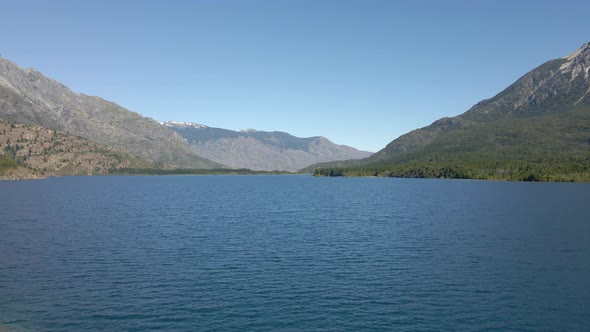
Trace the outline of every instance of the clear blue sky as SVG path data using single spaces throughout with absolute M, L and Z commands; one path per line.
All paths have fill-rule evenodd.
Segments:
M 550 59 L 564 56 L 590 40 L 590 1 L 372 1 L 268 0 L 152 1 L 8 0 L 0 2 L 0 55 L 24 67 L 33 67 L 77 92 L 100 96 L 158 121 L 170 120 L 189 121 L 236 130 L 250 128 L 285 131 L 301 137 L 322 135 L 338 143 L 376 152 L 401 134 L 431 123 L 440 117 L 458 115 L 482 99 L 491 97 L 533 68 Z

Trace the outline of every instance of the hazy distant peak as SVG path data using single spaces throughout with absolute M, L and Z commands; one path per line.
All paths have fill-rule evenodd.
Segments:
M 288 133 L 277 131 L 258 131 L 254 129 L 249 129 L 238 131 L 212 127 L 200 128 L 185 126 L 169 126 L 173 130 L 183 137 L 197 155 L 216 161 L 233 168 L 249 168 L 255 170 L 277 170 L 296 171 L 310 164 L 328 161 L 351 159 L 359 159 L 371 156 L 370 152 L 360 151 L 350 147 L 336 144 L 323 137 L 314 137 L 304 138 L 296 137 Z
M 190 122 L 169 121 L 166 121 L 161 123 L 162 125 L 173 128 L 197 128 L 195 129 L 204 128 L 208 128 L 208 126 L 196 123 Z

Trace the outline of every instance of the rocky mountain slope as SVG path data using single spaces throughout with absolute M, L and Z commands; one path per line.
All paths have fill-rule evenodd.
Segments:
M 207 168 L 220 167 L 222 166 L 196 155 L 175 132 L 150 119 L 129 111 L 118 105 L 100 98 L 75 93 L 60 83 L 46 77 L 34 69 L 24 69 L 9 61 L 0 57 L 0 119 L 19 123 L 37 125 L 53 130 L 75 134 L 105 146 L 126 152 L 137 157 L 157 161 L 166 165 L 196 168 Z
M 212 128 L 198 124 L 183 122 L 165 122 L 164 125 L 170 127 L 183 137 L 197 154 L 209 159 L 233 168 L 247 168 L 255 170 L 274 170 L 295 171 L 309 164 L 328 161 L 350 159 L 358 159 L 370 156 L 370 152 L 360 151 L 351 147 L 335 144 L 323 137 L 299 138 L 283 132 L 270 132 L 250 130 L 246 131 L 235 131 L 217 128 Z
M 65 133 L 51 130 L 39 126 L 9 123 L 0 120 L 0 178 L 15 179 L 27 179 L 55 175 L 77 175 L 106 174 L 109 170 L 122 168 L 145 167 L 154 167 L 151 163 L 130 156 L 80 137 Z
M 523 179 L 528 177 L 549 180 L 557 174 L 577 174 L 577 178 L 587 176 L 590 154 L 590 42 L 565 57 L 547 62 L 531 71 L 494 97 L 480 102 L 459 116 L 441 119 L 428 126 L 403 135 L 393 141 L 380 151 L 366 159 L 342 164 L 327 164 L 315 166 L 326 170 L 317 173 L 335 172 L 342 175 L 369 172 L 378 175 L 407 176 L 438 176 Z M 354 167 L 347 170 L 335 170 L 330 168 L 342 166 Z

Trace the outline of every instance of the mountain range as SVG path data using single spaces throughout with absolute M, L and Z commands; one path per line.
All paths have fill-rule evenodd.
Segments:
M 75 150 L 77 155 L 93 152 L 91 160 L 110 160 L 107 164 L 114 168 L 143 167 L 157 169 L 204 169 L 245 168 L 256 170 L 279 170 L 294 171 L 312 163 L 343 159 L 364 158 L 371 154 L 345 146 L 337 145 L 322 137 L 300 138 L 281 132 L 235 132 L 219 128 L 199 127 L 194 124 L 183 127 L 180 122 L 162 124 L 101 98 L 73 92 L 69 88 L 31 68 L 22 68 L 0 56 L 0 118 L 3 129 L 13 129 L 12 125 L 18 124 L 21 135 L 37 137 L 42 128 L 65 138 L 65 142 L 75 142 L 68 150 Z M 0 141 L 0 156 L 4 161 L 4 165 L 11 165 L 17 161 L 22 174 L 29 172 L 31 177 L 60 174 L 98 174 L 109 172 L 106 168 L 95 165 L 91 167 L 80 167 L 80 160 L 58 148 L 49 150 L 44 140 L 26 141 L 26 149 L 33 151 L 33 155 L 12 152 L 15 145 Z M 69 160 L 58 164 L 38 163 L 37 157 L 50 160 Z M 117 163 L 109 159 L 113 153 L 125 160 L 134 160 L 134 162 Z M 6 142 L 14 132 L 9 130 Z M 98 156 L 96 151 L 109 153 Z M 91 147 L 84 151 L 84 146 Z M 8 157 L 14 159 L 10 163 Z
M 303 170 L 318 175 L 341 176 L 353 175 L 561 181 L 590 181 L 590 42 L 570 54 L 547 62 L 532 70 L 492 98 L 481 101 L 462 114 L 437 120 L 430 125 L 402 135 L 374 154 L 335 144 L 322 137 L 298 138 L 283 132 L 234 131 L 185 122 L 168 122 L 161 124 L 101 98 L 75 93 L 60 83 L 46 77 L 34 69 L 26 69 L 0 57 L 0 155 L 0 173 L 9 170 L 14 178 L 54 175 L 106 173 L 114 169 L 170 169 L 179 168 L 206 169 L 230 167 L 260 170 L 294 170 L 314 162 Z M 321 162 L 342 159 L 349 160 L 324 163 Z
M 529 72 L 492 98 L 481 101 L 459 116 L 443 118 L 426 127 L 415 130 L 401 136 L 373 155 L 362 160 L 314 165 L 306 169 L 320 175 L 361 175 L 427 177 L 451 177 L 526 180 L 577 180 L 590 178 L 590 42 L 570 54 L 545 63 Z
M 242 168 L 271 171 L 276 170 L 293 172 L 311 164 L 329 161 L 366 158 L 373 153 L 358 150 L 348 146 L 335 144 L 326 138 L 320 136 L 305 138 L 299 138 L 284 132 L 275 131 L 271 132 L 265 131 L 248 130 L 238 131 L 210 127 L 196 123 L 167 121 L 162 124 L 172 129 L 185 139 L 193 151 L 201 156 L 232 168 Z
M 39 126 L 52 130 L 76 135 L 110 148 L 150 161 L 156 162 L 163 167 L 219 168 L 223 166 L 195 154 L 176 133 L 155 121 L 98 97 L 75 93 L 61 83 L 46 77 L 35 69 L 29 68 L 22 68 L 10 61 L 0 57 L 0 119 L 12 122 Z

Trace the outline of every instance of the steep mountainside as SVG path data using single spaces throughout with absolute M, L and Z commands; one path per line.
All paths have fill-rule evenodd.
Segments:
M 337 145 L 323 137 L 299 138 L 283 132 L 269 132 L 250 130 L 240 132 L 217 128 L 211 128 L 203 125 L 181 122 L 165 122 L 165 125 L 173 129 L 179 134 L 186 139 L 192 149 L 201 156 L 234 168 L 247 168 L 255 170 L 276 170 L 295 171 L 309 164 L 328 161 L 350 159 L 360 159 L 372 154 L 342 145 Z
M 34 69 L 24 69 L 7 60 L 0 57 L 0 119 L 20 123 L 38 125 L 53 130 L 72 133 L 103 145 L 129 153 L 135 156 L 161 162 L 165 164 L 185 167 L 202 168 L 220 167 L 220 165 L 198 156 L 172 131 L 153 120 L 129 111 L 114 103 L 95 97 L 77 94 L 58 82 L 46 77 Z
M 59 175 L 94 174 L 104 174 L 113 169 L 140 167 L 154 167 L 151 163 L 130 156 L 124 153 L 118 152 L 83 138 L 69 134 L 50 130 L 39 126 L 9 123 L 0 120 L 0 178 L 18 179 L 37 178 L 42 176 Z
M 568 56 L 548 62 L 531 71 L 494 97 L 480 102 L 459 116 L 441 119 L 426 127 L 415 130 L 396 139 L 379 152 L 359 162 L 347 163 L 343 166 L 354 166 L 355 170 L 335 171 L 344 174 L 371 172 L 380 175 L 405 176 L 438 176 L 495 178 L 552 180 L 556 174 L 577 174 L 577 178 L 587 176 L 590 149 L 590 42 Z M 339 165 L 328 164 L 315 166 L 326 170 Z

